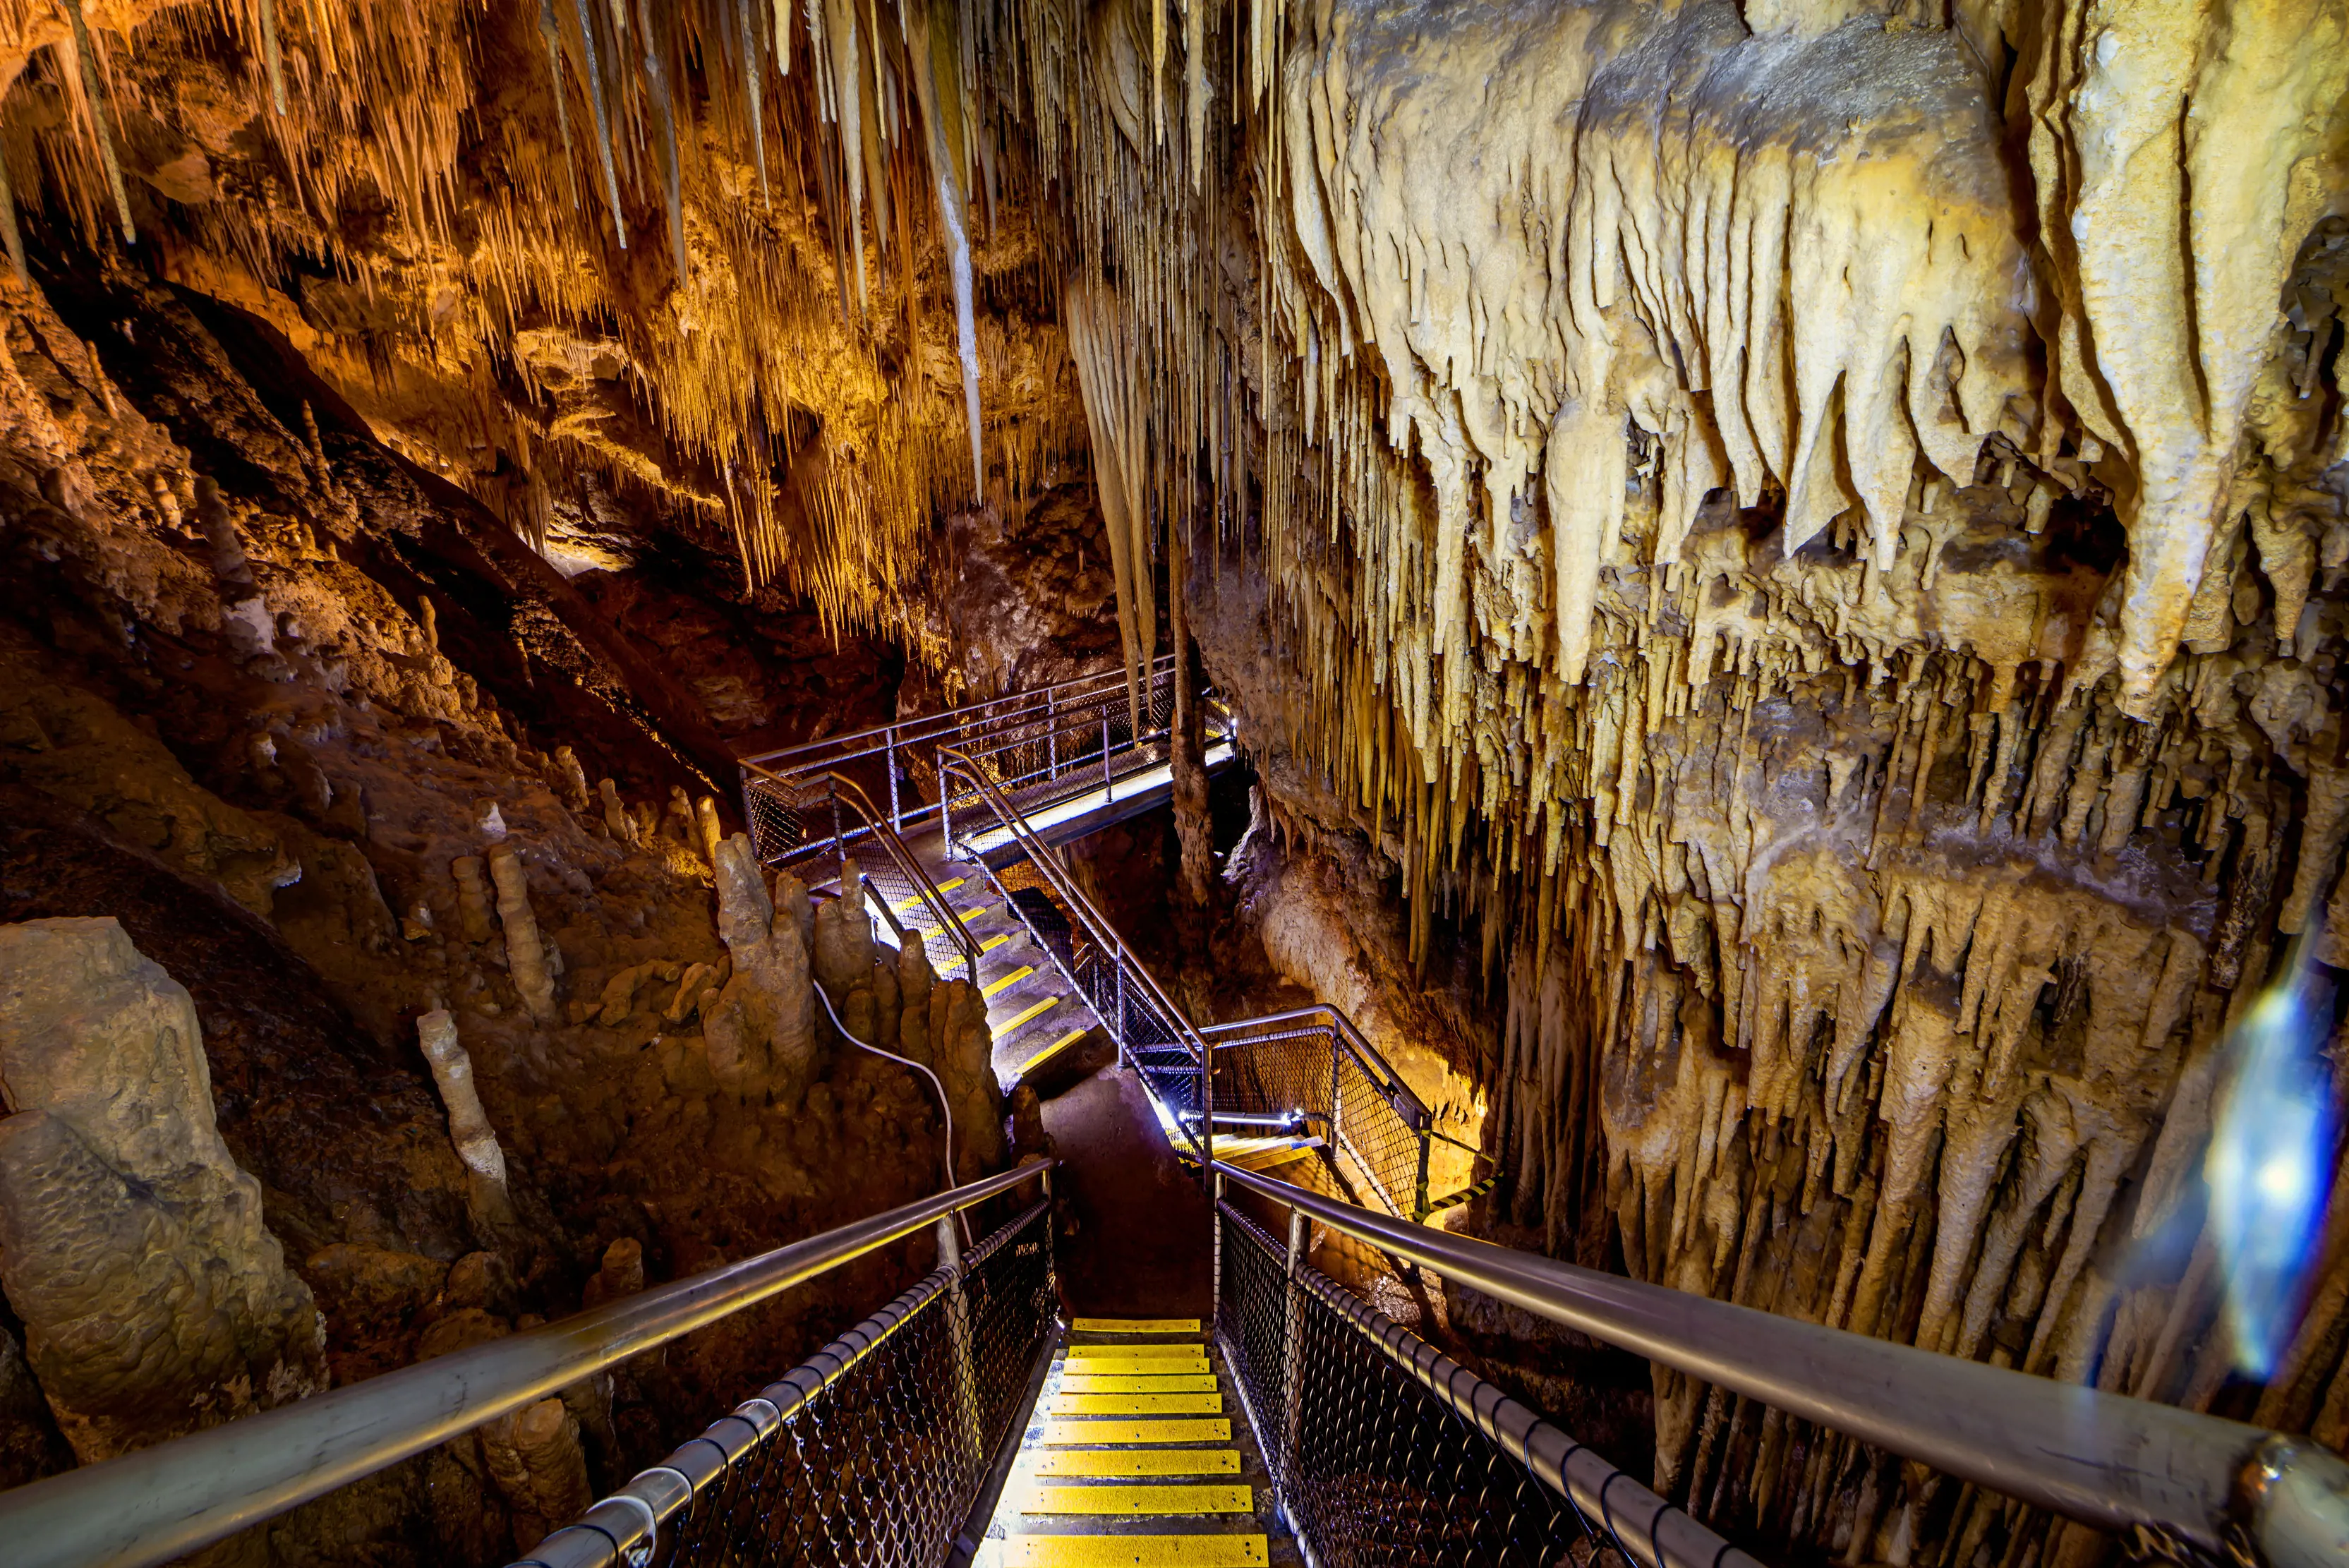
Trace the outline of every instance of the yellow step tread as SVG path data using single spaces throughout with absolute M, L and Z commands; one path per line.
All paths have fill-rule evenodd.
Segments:
M 1066 1395 L 1115 1395 L 1204 1393 L 1215 1390 L 1217 1385 L 1211 1371 L 1164 1373 L 1087 1375 L 1076 1372 L 1063 1376 L 1057 1392 Z
M 1016 1075 L 1024 1076 L 1049 1059 L 1084 1037 L 1091 1031 L 1091 1025 L 1071 1029 L 1018 1067 Z
M 924 895 L 918 893 L 895 902 L 891 907 L 893 911 L 901 914 L 907 912 L 924 902 Z M 964 878 L 959 877 L 936 886 L 934 891 L 940 894 L 949 893 L 964 885 Z
M 1211 1417 L 1051 1420 L 1045 1425 L 1040 1446 L 1059 1448 L 1113 1446 L 1126 1444 L 1157 1443 L 1178 1444 L 1226 1443 L 1232 1440 L 1231 1421 L 1226 1416 Z
M 1065 1394 L 1054 1396 L 1050 1401 L 1049 1413 L 1055 1416 L 1114 1417 L 1167 1415 L 1213 1415 L 1222 1413 L 1221 1393 L 1211 1391 L 1204 1393 L 1123 1394 L 1111 1395 Z
M 1212 1449 L 1063 1450 L 1037 1452 L 1033 1473 L 1040 1477 L 1113 1478 L 1242 1473 L 1241 1457 L 1236 1449 Z
M 1067 1355 L 1072 1360 L 1113 1359 L 1206 1358 L 1206 1346 L 1197 1343 L 1156 1345 L 1112 1343 L 1097 1345 L 1073 1345 L 1067 1346 Z
M 1143 1516 L 1247 1513 L 1254 1509 L 1253 1488 L 1244 1484 L 1210 1484 L 1068 1486 L 1038 1485 L 1031 1490 L 1020 1511 L 1031 1514 Z
M 1009 1537 L 1005 1542 L 1004 1568 L 1266 1568 L 1269 1562 L 1268 1537 L 1257 1535 L 1107 1535 L 1076 1536 L 1028 1535 Z
M 1036 972 L 1033 966 L 1023 966 L 981 987 L 982 996 L 989 999 L 1016 983 L 1029 977 Z M 994 943 L 985 944 L 990 948 Z
M 1037 1002 L 1017 1015 L 1002 1023 L 992 1027 L 992 1037 L 999 1040 L 1005 1038 L 1045 1012 L 1057 1005 L 1065 999 L 1059 996 L 1048 996 Z
M 1212 1374 L 1211 1365 L 1203 1357 L 1089 1357 L 1061 1363 L 1061 1370 L 1064 1377 L 1200 1376 Z
M 1080 1333 L 1133 1334 L 1196 1334 L 1201 1332 L 1201 1324 L 1198 1318 L 1127 1319 L 1095 1317 L 1076 1317 L 1072 1324 L 1073 1331 Z

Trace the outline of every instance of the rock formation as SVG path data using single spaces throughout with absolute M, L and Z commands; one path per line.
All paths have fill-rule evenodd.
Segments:
M 325 1386 L 324 1327 L 309 1290 L 287 1270 L 279 1241 L 264 1224 L 262 1188 L 234 1159 L 219 1135 L 196 1012 L 187 991 L 140 952 L 114 919 L 40 919 L 0 929 L 0 1285 L 26 1331 L 26 1357 L 74 1454 L 85 1463 L 298 1397 Z

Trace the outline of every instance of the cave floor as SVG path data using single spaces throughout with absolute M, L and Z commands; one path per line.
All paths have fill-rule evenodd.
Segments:
M 1064 1231 L 1057 1246 L 1063 1297 L 1073 1314 L 1204 1316 L 1211 1311 L 1212 1265 L 1209 1199 L 1167 1143 L 1137 1075 L 1112 1066 L 1103 1068 L 1043 1106 L 1044 1126 L 1066 1174 L 1055 1186 L 1063 1194 Z

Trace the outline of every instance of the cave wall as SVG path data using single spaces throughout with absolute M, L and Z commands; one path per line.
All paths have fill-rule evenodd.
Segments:
M 807 975 L 821 972 L 869 1034 L 935 1063 L 961 1091 L 967 1169 L 1000 1158 L 977 998 L 886 965 L 792 886 L 729 888 L 716 868 L 731 853 L 688 736 L 714 729 L 686 679 L 639 684 L 625 633 L 471 498 L 300 405 L 305 382 L 167 287 L 84 256 L 84 275 L 0 278 L 0 573 L 15 588 L 0 609 L 0 990 L 16 1023 L 4 1102 L 0 1453 L 21 1480 L 434 1355 L 934 1191 L 943 1170 L 938 1110 L 911 1072 L 843 1048 L 813 1015 Z M 221 1545 L 205 1561 L 254 1563 L 501 1562 L 864 1313 L 929 1262 L 897 1247 Z M 109 964 L 61 980 L 36 937 L 84 928 L 111 931 Z M 97 1077 L 117 1090 L 110 1122 L 84 1104 Z M 24 1023 L 36 1004 L 79 1007 L 65 1025 Z M 780 897 L 788 912 L 751 931 L 743 910 Z M 798 1049 L 776 1049 L 777 1018 L 797 1008 Z M 175 1264 L 213 1297 L 164 1289 Z M 177 1128 L 196 1158 L 150 1147 Z

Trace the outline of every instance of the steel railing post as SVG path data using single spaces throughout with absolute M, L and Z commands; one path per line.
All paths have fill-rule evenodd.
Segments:
M 1212 1043 L 1202 1038 L 1199 1043 L 1200 1066 L 1200 1091 L 1203 1168 L 1212 1168 L 1214 1158 L 1214 1107 L 1213 1066 L 1215 1048 Z
M 1304 1293 L 1300 1272 L 1304 1262 L 1309 1220 L 1301 1209 L 1290 1208 L 1289 1214 L 1284 1300 L 1282 1467 L 1281 1471 L 1285 1499 L 1293 1515 L 1298 1503 L 1298 1449 L 1302 1425 L 1302 1383 Z
M 1048 758 L 1048 781 L 1057 781 L 1058 763 L 1056 700 L 1053 689 L 1046 688 L 1046 700 Z
M 1105 797 L 1113 798 L 1113 780 L 1111 757 L 1111 722 L 1105 711 L 1102 722 L 1102 757 Z
M 1334 1164 L 1339 1156 L 1342 1127 L 1342 1058 L 1340 1044 L 1333 1032 L 1330 1037 L 1331 1065 L 1330 1076 L 1328 1156 Z
M 1210 1336 L 1219 1330 L 1222 1278 L 1223 1274 L 1223 1221 L 1221 1207 L 1226 1198 L 1226 1182 L 1222 1171 L 1216 1170 L 1213 1179 L 1210 1213 L 1212 1254 Z
M 950 818 L 950 797 L 947 786 L 947 773 L 945 762 L 941 759 L 937 764 L 941 844 L 949 855 L 953 854 L 954 845 Z
M 983 1463 L 984 1454 L 978 1404 L 975 1360 L 960 1247 L 954 1215 L 942 1216 L 935 1225 L 939 1263 L 949 1274 L 945 1303 L 954 1366 L 959 1429 L 975 1464 Z
M 895 755 L 895 731 L 893 725 L 886 732 L 887 738 L 885 748 L 888 774 L 890 817 L 892 831 L 902 833 L 903 826 L 900 805 L 900 789 Z
M 1127 1044 L 1128 1035 L 1126 970 L 1122 960 L 1114 960 L 1117 984 L 1116 1000 L 1116 1031 L 1122 1066 L 1126 1064 L 1128 1054 Z
M 1423 1222 L 1431 1210 L 1429 1189 L 1430 1160 L 1433 1140 L 1427 1128 L 1423 1126 L 1414 1128 L 1419 1146 L 1418 1151 L 1415 1194 L 1413 1218 L 1414 1222 Z

